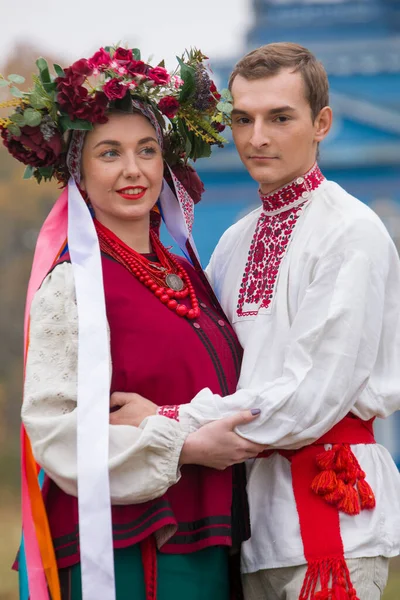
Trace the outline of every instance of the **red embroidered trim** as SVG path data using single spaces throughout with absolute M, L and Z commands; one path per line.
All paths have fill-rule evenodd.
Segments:
M 185 188 L 179 180 L 171 173 L 175 187 L 178 200 L 182 208 L 185 221 L 190 235 L 193 227 L 194 217 L 194 204 L 189 194 Z
M 269 307 L 272 299 L 280 265 L 288 246 L 293 231 L 302 209 L 309 197 L 311 191 L 315 190 L 322 182 L 324 177 L 316 164 L 307 174 L 268 196 L 261 196 L 265 210 L 260 215 L 250 247 L 248 258 L 239 291 L 237 307 L 237 316 L 256 316 L 260 309 Z M 304 202 L 300 201 L 304 196 Z
M 294 180 L 283 187 L 267 195 L 262 195 L 260 192 L 260 197 L 263 203 L 264 210 L 269 211 L 273 211 L 289 207 L 292 203 L 297 201 L 302 197 L 306 199 L 311 191 L 316 190 L 325 178 L 316 163 L 304 176 L 295 178 Z
M 273 216 L 262 213 L 258 221 L 249 252 L 249 256 L 239 291 L 237 310 L 237 316 L 257 315 L 260 308 L 267 308 L 271 302 L 280 264 L 285 252 L 295 225 L 301 213 L 302 204 L 291 210 L 285 211 Z M 254 310 L 244 310 L 245 305 L 253 305 Z
M 180 406 L 178 405 L 164 405 L 166 406 L 162 406 L 157 409 L 157 414 L 163 416 L 179 421 L 179 412 Z

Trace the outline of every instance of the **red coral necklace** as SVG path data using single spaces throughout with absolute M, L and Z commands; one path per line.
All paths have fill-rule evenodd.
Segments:
M 98 236 L 101 250 L 113 258 L 121 264 L 151 291 L 164 304 L 171 310 L 176 312 L 180 316 L 195 320 L 200 314 L 199 304 L 193 286 L 187 273 L 170 252 L 164 247 L 156 234 L 150 229 L 150 239 L 152 247 L 158 259 L 159 263 L 152 262 L 125 244 L 110 230 L 103 225 L 95 218 L 94 222 Z M 179 303 L 180 300 L 189 296 L 191 308 Z

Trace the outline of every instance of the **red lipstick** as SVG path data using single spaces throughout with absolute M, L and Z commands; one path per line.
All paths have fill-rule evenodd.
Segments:
M 129 200 L 138 200 L 142 198 L 147 190 L 147 188 L 142 186 L 127 186 L 116 191 L 123 198 Z M 132 192 L 135 191 L 135 193 Z

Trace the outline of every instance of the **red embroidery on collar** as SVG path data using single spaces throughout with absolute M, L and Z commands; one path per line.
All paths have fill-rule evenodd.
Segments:
M 260 215 L 250 247 L 247 262 L 239 291 L 237 313 L 238 317 L 257 315 L 260 308 L 268 308 L 272 300 L 281 262 L 284 256 L 297 221 L 308 198 L 311 191 L 316 189 L 325 179 L 316 164 L 312 170 L 303 177 L 296 180 L 275 193 L 263 198 L 268 201 L 268 209 L 264 206 L 264 210 Z
M 304 176 L 295 178 L 293 181 L 281 188 L 265 196 L 260 193 L 260 197 L 263 203 L 264 210 L 269 212 L 290 207 L 291 204 L 301 199 L 302 198 L 307 199 L 310 192 L 318 188 L 324 179 L 324 177 L 316 163 Z

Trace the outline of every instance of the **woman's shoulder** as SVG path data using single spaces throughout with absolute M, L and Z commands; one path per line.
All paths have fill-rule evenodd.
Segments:
M 40 287 L 35 294 L 32 301 L 31 312 L 31 318 L 40 319 L 46 321 L 50 320 L 56 321 L 60 319 L 63 314 L 70 313 L 71 318 L 74 318 L 76 302 L 74 280 L 72 266 L 67 256 L 64 260 L 59 260 L 50 271 L 44 279 Z

